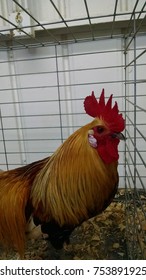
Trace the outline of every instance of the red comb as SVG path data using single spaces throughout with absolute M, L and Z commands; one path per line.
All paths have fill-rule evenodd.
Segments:
M 106 104 L 105 103 L 104 89 L 103 89 L 99 98 L 99 101 L 97 101 L 95 97 L 94 92 L 92 92 L 91 96 L 87 96 L 84 101 L 84 107 L 87 114 L 95 118 L 96 117 L 98 117 L 104 119 L 111 129 L 118 132 L 122 131 L 125 127 L 125 122 L 122 116 L 122 114 L 119 114 L 119 112 L 117 102 L 115 102 L 115 104 L 112 109 L 112 94 L 109 98 Z
M 93 117 L 96 117 L 97 115 L 97 111 L 98 103 L 96 99 L 93 90 L 91 96 L 87 96 L 85 99 L 84 103 L 84 107 L 87 114 Z

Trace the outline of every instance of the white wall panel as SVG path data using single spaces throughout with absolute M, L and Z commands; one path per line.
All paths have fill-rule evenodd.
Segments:
M 21 50 L 13 52 L 11 56 L 5 56 L 5 62 L 1 60 L 5 66 L 4 73 L 7 77 L 2 77 L 1 90 L 1 109 L 5 131 L 6 146 L 10 167 L 11 169 L 15 166 L 37 160 L 52 154 L 61 143 L 74 131 L 79 127 L 89 122 L 93 119 L 85 114 L 83 104 L 84 99 L 93 89 L 97 98 L 100 94 L 102 88 L 105 88 L 105 94 L 108 98 L 112 93 L 114 97 L 113 105 L 115 100 L 118 102 L 120 111 L 124 111 L 125 102 L 123 98 L 124 94 L 124 60 L 121 39 L 113 39 L 109 40 L 100 40 L 96 42 L 88 42 L 61 46 L 57 46 L 56 50 L 57 58 L 55 55 L 55 47 L 42 48 L 38 48 L 33 52 L 29 50 Z M 124 175 L 123 165 L 124 161 L 124 143 L 120 143 L 120 163 L 119 170 L 121 178 L 119 183 L 123 186 L 124 183 L 122 179 Z M 144 73 L 145 65 L 138 65 L 137 78 L 144 78 Z M 132 121 L 134 117 L 133 112 L 133 106 L 129 103 L 129 115 Z M 128 79 L 133 81 L 133 69 L 131 65 L 128 74 Z M 138 123 L 142 123 L 143 113 L 139 112 L 137 116 Z M 129 95 L 133 95 L 133 86 L 129 83 Z M 143 141 L 139 141 L 138 147 L 143 149 L 145 144 Z M 133 59 L 133 50 L 131 50 L 128 57 L 129 61 Z M 143 106 L 143 97 L 139 96 L 139 104 Z M 133 128 L 129 126 L 130 135 L 134 134 Z M 142 48 L 143 43 L 140 39 L 138 48 Z M 8 67 L 9 58 L 11 62 L 11 67 Z M 143 89 L 143 85 L 138 85 L 139 89 Z M 142 125 L 141 131 L 144 133 L 145 129 Z M 132 145 L 129 140 L 129 146 L 132 150 Z M 1 149 L 4 154 L 4 148 L 1 144 Z M 15 90 L 6 90 L 8 88 L 13 89 Z M 133 102 L 133 97 L 129 99 Z

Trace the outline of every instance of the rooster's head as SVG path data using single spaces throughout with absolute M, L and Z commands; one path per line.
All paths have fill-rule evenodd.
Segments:
M 125 122 L 122 115 L 119 112 L 117 101 L 112 108 L 112 94 L 108 99 L 107 103 L 105 102 L 104 89 L 103 89 L 98 102 L 95 97 L 94 92 L 92 92 L 91 96 L 87 96 L 85 99 L 84 103 L 84 107 L 87 114 L 95 118 L 93 122 L 91 124 L 91 129 L 89 129 L 88 134 L 89 143 L 91 147 L 97 149 L 98 152 L 102 160 L 106 163 L 110 163 L 114 161 L 117 161 L 119 157 L 118 152 L 118 145 L 120 141 L 121 140 L 125 140 L 124 134 L 120 133 L 124 130 L 125 126 Z

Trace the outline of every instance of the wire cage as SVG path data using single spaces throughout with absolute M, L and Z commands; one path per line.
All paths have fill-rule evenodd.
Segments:
M 84 114 L 83 103 L 84 98 L 94 90 L 97 97 L 104 87 L 107 95 L 113 93 L 114 99 L 118 101 L 119 107 L 126 119 L 126 142 L 120 145 L 119 173 L 120 177 L 119 189 L 124 189 L 123 195 L 118 197 L 125 206 L 126 241 L 127 259 L 146 259 L 146 177 L 145 172 L 146 148 L 146 99 L 145 86 L 146 80 L 145 76 L 146 62 L 146 3 L 142 0 L 129 1 L 119 0 L 102 1 L 88 0 L 75 1 L 71 0 L 58 1 L 53 0 L 33 1 L 20 1 L 11 0 L 7 1 L 0 1 L 0 83 L 0 158 L 0 168 L 6 170 L 24 165 L 52 154 L 56 149 L 73 131 L 91 120 Z

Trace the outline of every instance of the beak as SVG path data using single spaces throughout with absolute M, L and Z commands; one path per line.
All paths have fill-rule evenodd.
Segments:
M 126 141 L 126 137 L 121 133 L 113 133 L 112 136 L 114 138 L 118 138 L 118 139 Z

